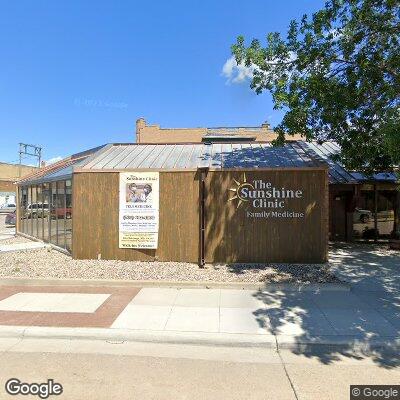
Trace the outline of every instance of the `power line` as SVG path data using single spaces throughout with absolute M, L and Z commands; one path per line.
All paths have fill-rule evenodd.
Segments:
M 37 157 L 38 161 L 38 167 L 40 167 L 41 163 L 42 147 L 34 145 L 23 143 L 19 143 L 19 177 L 21 177 L 21 170 L 22 160 L 23 156 L 28 156 Z

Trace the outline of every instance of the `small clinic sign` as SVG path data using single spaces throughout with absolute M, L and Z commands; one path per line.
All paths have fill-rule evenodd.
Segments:
M 148 249 L 157 249 L 158 243 L 159 217 L 159 172 L 134 172 L 132 173 L 120 173 L 119 198 L 119 248 Z

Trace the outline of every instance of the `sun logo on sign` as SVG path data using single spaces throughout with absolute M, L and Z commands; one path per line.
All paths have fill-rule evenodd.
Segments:
M 248 198 L 244 198 L 241 194 L 242 189 L 245 187 L 254 190 L 254 186 L 251 183 L 247 182 L 246 176 L 244 172 L 243 174 L 243 179 L 242 183 L 233 178 L 233 180 L 235 184 L 235 186 L 230 188 L 229 191 L 231 191 L 235 193 L 232 197 L 228 199 L 228 201 L 232 201 L 238 199 L 238 203 L 236 209 L 237 209 L 241 206 L 243 202 L 246 202 L 250 200 Z

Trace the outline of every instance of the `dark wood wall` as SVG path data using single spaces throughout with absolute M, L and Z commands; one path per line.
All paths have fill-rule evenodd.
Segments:
M 102 259 L 111 259 L 149 261 L 153 260 L 198 262 L 199 248 L 199 184 L 197 180 L 196 172 L 160 173 L 160 211 L 158 249 L 120 249 L 118 244 L 119 234 L 119 173 L 78 173 L 73 176 L 73 257 L 79 259 L 96 259 L 100 253 Z
M 237 187 L 235 181 L 244 182 L 243 172 L 226 171 L 222 173 L 216 172 L 209 172 L 206 181 L 206 213 L 205 256 L 206 262 L 250 262 L 254 263 L 269 262 L 292 262 L 296 263 L 307 262 L 313 263 L 324 262 L 327 257 L 328 231 L 328 186 L 327 173 L 326 169 L 312 170 L 276 170 L 262 171 L 245 171 L 247 183 L 257 178 L 270 182 L 278 188 L 297 189 L 302 190 L 304 194 L 301 199 L 288 199 L 284 209 L 279 210 L 269 209 L 265 211 L 283 211 L 287 210 L 306 213 L 304 218 L 252 218 L 247 216 L 247 211 L 258 212 L 263 211 L 252 207 L 251 202 L 244 202 L 237 208 L 238 200 L 228 201 L 230 197 L 234 196 L 234 192 L 228 189 Z
M 237 202 L 227 200 L 234 194 L 229 189 L 235 186 L 234 179 L 242 180 L 243 172 L 227 171 L 208 171 L 205 183 L 206 194 L 205 219 L 205 262 L 322 262 L 326 260 L 328 235 L 328 190 L 327 171 L 323 169 L 315 170 L 306 170 L 280 170 L 246 171 L 247 179 L 261 179 L 272 182 L 274 186 L 303 190 L 305 196 L 301 199 L 292 199 L 284 210 L 304 212 L 308 215 L 303 219 L 253 219 L 246 217 L 246 204 L 237 209 Z M 118 248 L 119 180 L 119 173 L 108 172 L 74 173 L 73 182 L 73 257 L 81 259 L 95 259 L 100 254 L 102 259 L 139 260 L 148 261 L 152 260 L 198 262 L 200 257 L 199 212 L 199 187 L 198 174 L 194 171 L 187 172 L 160 172 L 160 215 L 158 249 L 154 250 L 122 249 Z

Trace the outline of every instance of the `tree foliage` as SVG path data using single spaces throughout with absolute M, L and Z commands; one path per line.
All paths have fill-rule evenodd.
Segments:
M 300 22 L 291 21 L 286 38 L 277 33 L 268 33 L 265 47 L 255 38 L 247 47 L 241 35 L 231 49 L 237 62 L 253 68 L 251 88 L 260 93 L 267 89 L 272 95 L 275 109 L 285 110 L 282 122 L 275 128 L 279 135 L 276 143 L 281 144 L 287 135 L 301 133 L 309 140 L 335 140 L 341 147 L 340 160 L 350 169 L 367 171 L 392 169 L 400 160 L 400 0 L 328 0 L 323 9 L 309 16 L 304 15 Z

